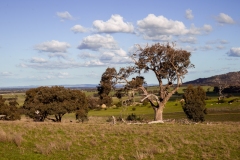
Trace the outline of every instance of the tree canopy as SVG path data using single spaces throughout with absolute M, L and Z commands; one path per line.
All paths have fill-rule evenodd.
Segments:
M 26 98 L 23 107 L 26 113 L 26 115 L 39 121 L 44 121 L 50 115 L 54 115 L 56 118 L 51 120 L 58 122 L 61 122 L 62 117 L 64 114 L 73 112 L 78 110 L 82 110 L 87 113 L 88 111 L 88 103 L 85 94 L 78 90 L 65 89 L 64 87 L 56 86 L 52 87 L 40 87 L 28 90 L 26 93 Z
M 108 106 L 110 106 L 112 103 L 112 99 L 109 95 L 110 92 L 112 88 L 113 84 L 114 86 L 113 78 L 114 80 L 114 75 L 116 75 L 116 69 L 114 68 L 107 68 L 105 72 L 102 75 L 99 86 L 97 86 L 98 93 L 99 95 L 99 103 L 100 105 L 104 104 Z

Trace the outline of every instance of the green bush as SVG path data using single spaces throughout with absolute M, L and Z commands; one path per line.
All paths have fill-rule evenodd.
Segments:
M 133 114 L 128 115 L 126 119 L 126 120 L 131 121 L 142 121 L 143 119 L 143 118 L 136 115 L 137 114 L 131 113 Z
M 191 86 L 188 86 L 183 96 L 185 102 L 182 107 L 185 114 L 186 114 L 187 118 L 193 121 L 197 122 L 201 121 L 201 122 L 205 121 L 204 115 L 208 112 L 207 111 L 205 107 L 206 103 L 205 105 L 206 94 L 202 87 L 198 86 L 199 87 L 195 88 L 194 87 L 190 85 Z

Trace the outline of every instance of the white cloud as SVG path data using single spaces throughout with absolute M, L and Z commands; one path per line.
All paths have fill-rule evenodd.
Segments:
M 218 40 L 213 40 L 205 42 L 208 44 L 227 44 L 228 42 L 228 41 L 221 39 L 223 40 L 220 39 L 216 39 Z
M 56 13 L 59 18 L 61 18 L 62 21 L 66 20 L 70 20 L 73 19 L 73 18 L 69 12 L 65 11 L 66 12 L 58 12 Z
M 35 46 L 34 48 L 39 51 L 42 52 L 50 52 L 52 53 L 59 52 L 63 53 L 67 51 L 67 47 L 68 49 L 70 46 L 69 44 L 65 42 L 60 42 L 55 40 L 51 40 L 53 41 L 44 42 Z
M 236 48 L 236 47 L 232 48 L 227 52 L 228 57 L 229 56 L 236 57 L 240 57 L 240 47 Z
M 82 33 L 87 32 L 87 29 L 80 25 L 76 25 L 72 27 L 71 30 L 72 31 L 75 33 Z
M 205 24 L 203 27 L 203 30 L 208 33 L 212 31 L 212 26 L 210 25 Z
M 188 43 L 195 44 L 197 40 L 195 37 L 189 36 L 191 37 L 182 37 L 178 39 L 183 43 Z
M 77 56 L 83 59 L 95 59 L 96 57 L 97 56 L 88 52 L 83 52 L 81 53 Z
M 5 72 L 0 72 L 0 76 L 5 77 L 12 76 L 14 75 L 10 72 L 4 71 Z
M 57 57 L 58 58 L 62 58 L 66 60 L 71 60 L 67 57 L 69 56 L 65 53 L 52 53 L 48 55 L 50 58 Z
M 69 76 L 69 73 L 65 72 L 59 72 L 57 76 L 59 78 L 65 78 Z
M 105 66 L 105 64 L 99 60 L 90 60 L 92 61 L 85 62 L 84 66 L 88 67 L 92 67 L 91 66 L 93 67 L 98 66 Z
M 113 37 L 110 35 L 103 36 L 98 34 L 96 34 L 94 35 L 88 36 L 82 40 L 82 41 L 78 47 L 78 49 L 83 49 L 96 50 L 94 51 L 101 49 L 113 49 L 117 48 L 117 45 Z
M 220 43 L 223 44 L 228 44 L 228 41 L 224 40 L 220 40 Z
M 153 37 L 161 35 L 183 35 L 187 33 L 188 31 L 185 26 L 182 22 L 178 21 L 169 20 L 163 16 L 158 16 L 158 17 L 153 14 L 149 14 L 147 17 L 142 20 L 137 21 L 138 28 L 141 33 L 148 37 Z
M 132 24 L 128 22 L 124 22 L 122 17 L 119 15 L 112 15 L 110 19 L 109 20 L 105 22 L 101 20 L 95 20 L 93 23 L 93 25 L 97 32 L 110 33 L 120 32 L 131 33 L 134 31 L 134 28 Z
M 220 13 L 216 18 L 217 22 L 223 25 L 224 24 L 234 24 L 235 23 L 233 19 L 228 15 L 224 13 Z
M 193 46 L 188 46 L 190 45 L 183 47 L 182 48 L 182 49 L 187 50 L 189 52 L 193 52 L 197 51 L 197 48 Z
M 225 49 L 225 46 L 221 45 L 218 45 L 216 48 L 220 50 Z
M 193 19 L 194 17 L 192 13 L 192 10 L 188 9 L 185 11 L 185 17 L 188 19 Z
M 81 63 L 70 61 L 63 61 L 57 60 L 59 61 L 48 61 L 45 63 L 33 63 L 30 61 L 25 63 L 21 63 L 21 64 L 17 66 L 24 68 L 42 69 L 49 69 L 53 70 L 60 69 L 77 68 L 85 66 Z
M 29 61 L 32 63 L 46 63 L 48 61 L 43 58 L 35 57 L 34 57 Z
M 194 24 L 191 24 L 191 26 L 189 30 L 188 29 L 188 33 L 193 35 L 200 34 L 201 34 L 201 30 L 203 30 L 201 28 L 197 28 Z
M 158 17 L 153 14 L 149 14 L 147 17 L 142 20 L 137 21 L 138 31 L 142 34 L 144 39 L 150 40 L 154 40 L 169 41 L 171 40 L 173 36 L 178 36 L 195 35 L 199 34 L 208 33 L 213 30 L 211 26 L 206 24 L 202 27 L 197 27 L 193 24 L 192 23 L 189 29 L 187 28 L 186 27 L 183 22 L 179 21 L 175 21 L 170 19 L 168 19 L 163 16 L 158 16 Z
M 143 38 L 147 40 L 151 40 L 156 41 L 160 40 L 163 41 L 171 41 L 172 40 L 172 36 L 170 35 L 158 35 L 152 36 L 152 37 L 147 35 L 143 35 Z

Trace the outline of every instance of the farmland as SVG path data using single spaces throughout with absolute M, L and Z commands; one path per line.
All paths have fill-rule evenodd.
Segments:
M 119 117 L 121 114 L 125 117 L 132 113 L 142 118 L 145 122 L 153 120 L 153 111 L 149 104 L 145 105 L 140 104 L 135 106 L 121 107 L 112 107 L 100 110 L 93 110 L 89 112 L 89 121 L 84 123 L 76 123 L 74 113 L 64 115 L 62 123 L 44 122 L 33 122 L 28 117 L 22 116 L 21 121 L 0 121 L 0 153 L 1 159 L 98 159 L 118 159 L 122 160 L 135 159 L 226 159 L 239 159 L 240 155 L 240 102 L 236 101 L 232 103 L 227 102 L 239 98 L 239 95 L 232 95 L 221 104 L 217 103 L 217 95 L 210 90 L 207 94 L 206 106 L 209 112 L 206 116 L 206 121 L 202 123 L 185 123 L 186 116 L 183 112 L 179 101 L 184 88 L 181 88 L 177 94 L 173 96 L 164 109 L 163 118 L 166 120 L 164 124 L 128 124 L 119 122 L 115 125 L 108 121 L 111 116 Z M 24 93 L 15 93 L 13 94 L 5 94 L 3 98 L 17 97 L 20 107 L 24 101 Z M 89 95 L 95 93 L 84 91 Z M 147 91 L 156 89 L 150 87 Z M 114 98 L 114 104 L 119 100 Z M 141 97 L 136 97 L 136 101 L 140 98 Z M 204 88 L 206 91 L 209 87 Z

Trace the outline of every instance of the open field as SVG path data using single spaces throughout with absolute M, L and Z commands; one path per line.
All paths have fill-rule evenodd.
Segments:
M 87 123 L 50 123 L 46 122 L 40 123 L 18 121 L 14 122 L 0 122 L 0 153 L 1 159 L 30 159 L 86 159 L 90 160 L 107 159 L 117 159 L 124 160 L 135 159 L 139 160 L 144 159 L 220 159 L 240 159 L 240 122 L 230 123 L 226 123 L 196 124 L 186 125 L 175 123 L 155 124 L 149 125 L 145 124 L 139 125 L 131 125 L 123 124 L 111 125 L 110 123 L 94 124 L 94 117 Z M 97 118 L 95 121 L 100 121 Z
M 216 94 L 211 92 L 207 94 L 206 106 L 209 112 L 204 123 L 182 123 L 186 118 L 180 103 L 181 95 L 174 95 L 164 108 L 163 117 L 166 120 L 164 124 L 128 124 L 119 122 L 115 125 L 106 121 L 112 116 L 118 117 L 122 115 L 126 118 L 129 115 L 133 113 L 147 121 L 153 120 L 153 111 L 150 105 L 142 105 L 123 107 L 115 107 L 99 110 L 93 110 L 89 112 L 89 121 L 84 123 L 76 123 L 74 113 L 64 115 L 61 123 L 54 123 L 49 121 L 43 122 L 34 122 L 23 115 L 21 121 L 0 121 L 0 159 L 6 160 L 11 159 L 32 159 L 45 159 L 85 159 L 89 160 L 108 159 L 130 160 L 155 159 L 229 159 L 240 160 L 240 102 L 227 103 L 230 101 L 239 98 L 239 95 L 235 95 L 229 98 L 226 98 L 224 103 L 218 104 Z M 22 106 L 25 96 L 24 92 L 15 94 L 7 94 L 2 96 L 6 98 L 18 97 L 18 103 Z M 177 93 L 181 94 L 184 88 Z M 88 92 L 89 95 L 95 92 Z M 115 103 L 119 100 L 114 99 Z M 136 100 L 141 97 L 136 97 Z

